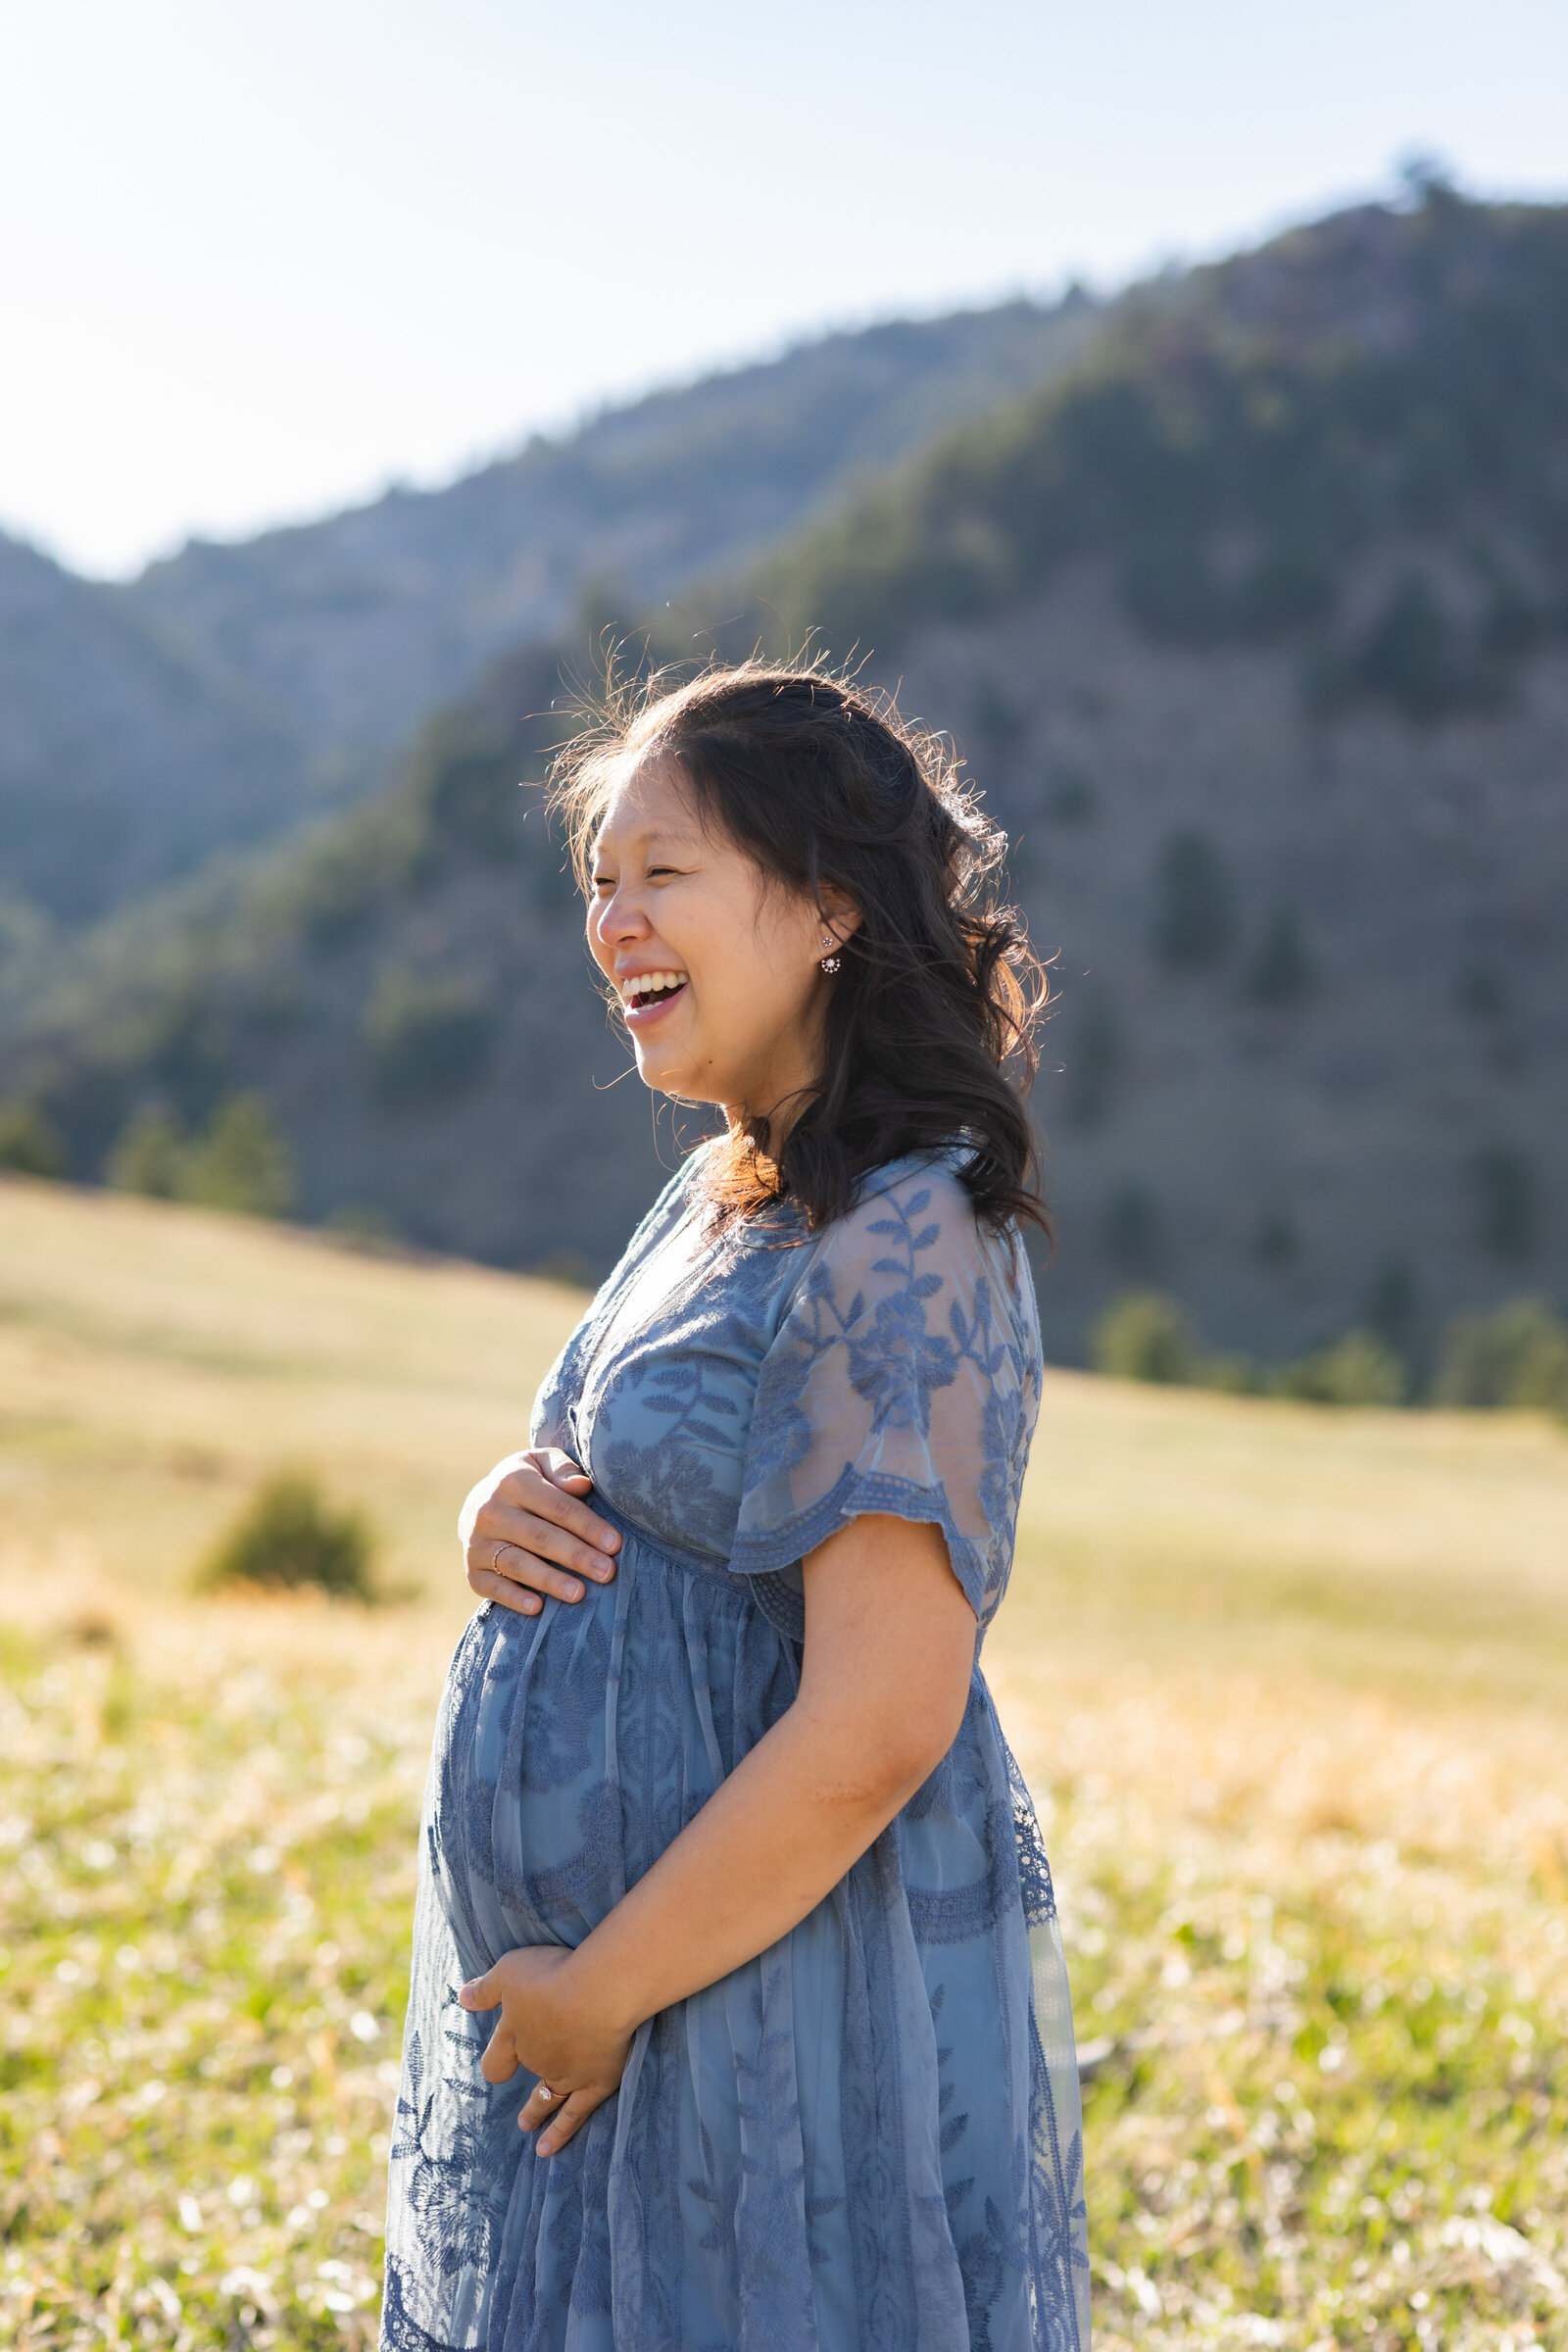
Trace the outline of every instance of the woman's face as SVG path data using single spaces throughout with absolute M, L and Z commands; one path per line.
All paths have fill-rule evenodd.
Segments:
M 770 888 L 754 860 L 722 835 L 704 827 L 673 760 L 651 755 L 629 767 L 613 793 L 595 840 L 587 931 L 592 954 L 615 988 L 644 1083 L 674 1098 L 720 1104 L 733 1113 L 764 1114 L 781 1105 L 788 1120 L 790 1095 L 811 1084 L 818 1070 L 829 978 L 820 970 L 828 922 L 842 941 L 859 918 L 832 893 L 827 923 L 808 900 L 778 885 Z

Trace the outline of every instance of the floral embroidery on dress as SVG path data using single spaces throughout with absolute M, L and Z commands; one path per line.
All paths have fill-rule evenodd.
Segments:
M 787 1203 L 760 1229 L 695 1251 L 694 1165 L 668 1185 L 540 1390 L 532 1435 L 582 1459 L 624 1542 L 614 1582 L 529 1621 L 482 1608 L 454 1659 L 427 1789 L 413 1982 L 391 2179 L 383 2346 L 395 2352 L 1088 2352 L 1087 2253 L 1071 2022 L 1051 1878 L 1033 1810 L 978 1669 L 955 1746 L 841 1886 L 778 1945 L 639 2029 L 621 2087 L 558 2157 L 541 2163 L 514 2122 L 530 2081 L 490 2088 L 477 2070 L 488 2023 L 454 2010 L 455 1987 L 514 1942 L 577 1942 L 667 1845 L 793 1701 L 799 1673 L 804 1558 L 865 1510 L 937 1524 L 982 1632 L 1004 1592 L 1041 1375 L 1032 1285 L 1016 1235 L 981 1229 L 949 1153 L 880 1170 L 847 1217 L 812 1235 Z

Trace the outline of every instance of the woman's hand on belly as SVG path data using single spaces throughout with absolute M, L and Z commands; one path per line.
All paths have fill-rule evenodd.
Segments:
M 482 2073 L 493 2084 L 510 2081 L 520 2064 L 541 2079 L 517 2118 L 522 2130 L 543 2130 L 537 2152 L 549 2156 L 564 2145 L 590 2114 L 618 2088 L 630 2046 L 631 2033 L 597 2020 L 572 1998 L 571 1951 L 556 1945 L 517 1948 L 504 1955 L 489 1972 L 461 1988 L 460 2001 L 466 2010 L 481 2012 L 499 2007 L 502 2012 L 482 2059 Z
M 569 1603 L 582 1600 L 586 1579 L 605 1584 L 614 1576 L 619 1533 L 593 1513 L 583 1499 L 593 1485 L 581 1468 L 559 1448 L 540 1447 L 509 1455 L 472 1489 L 462 1509 L 459 1526 L 469 1587 L 477 1595 L 522 1614 L 538 1614 L 546 1594 Z

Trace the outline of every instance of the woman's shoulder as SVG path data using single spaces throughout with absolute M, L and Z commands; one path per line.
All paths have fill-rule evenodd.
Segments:
M 904 1153 L 866 1172 L 858 1181 L 844 1222 L 862 1217 L 878 1200 L 894 1200 L 906 1205 L 919 1193 L 938 1204 L 941 1210 L 974 1218 L 973 1205 L 961 1176 L 969 1154 L 959 1146 L 947 1146 Z
M 960 1148 L 906 1154 L 866 1173 L 848 1211 L 820 1231 L 794 1292 L 785 1335 L 791 1344 L 787 1371 L 796 1383 L 845 1345 L 854 1382 L 896 1383 L 913 1366 L 944 1386 L 960 1360 L 981 1366 L 987 1378 L 1008 1378 L 1021 1389 L 1037 1381 L 1040 1348 L 1033 1276 L 1015 1221 L 999 1226 L 978 1214 L 962 1176 L 968 1158 Z
M 916 1262 L 967 1268 L 974 1278 L 1001 1279 L 1010 1291 L 1028 1278 L 1027 1262 L 1016 1223 L 1011 1218 L 999 1225 L 979 1215 L 962 1176 L 971 1155 L 963 1145 L 956 1144 L 901 1155 L 870 1171 L 860 1180 L 849 1209 L 823 1235 L 831 1254 L 844 1260 L 888 1261 L 885 1271 L 907 1258 L 911 1274 Z
M 919 1219 L 950 1247 L 981 1248 L 1001 1238 L 1004 1242 L 1015 1230 L 1010 1220 L 1001 1228 L 979 1215 L 963 1175 L 971 1155 L 962 1145 L 950 1145 L 903 1154 L 868 1172 L 858 1181 L 852 1203 L 839 1223 L 847 1232 L 874 1233 L 884 1222 Z

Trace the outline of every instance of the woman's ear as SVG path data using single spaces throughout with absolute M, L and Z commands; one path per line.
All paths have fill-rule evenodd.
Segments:
M 862 912 L 846 894 L 833 885 L 823 884 L 819 891 L 819 906 L 822 918 L 841 946 L 862 925 Z

